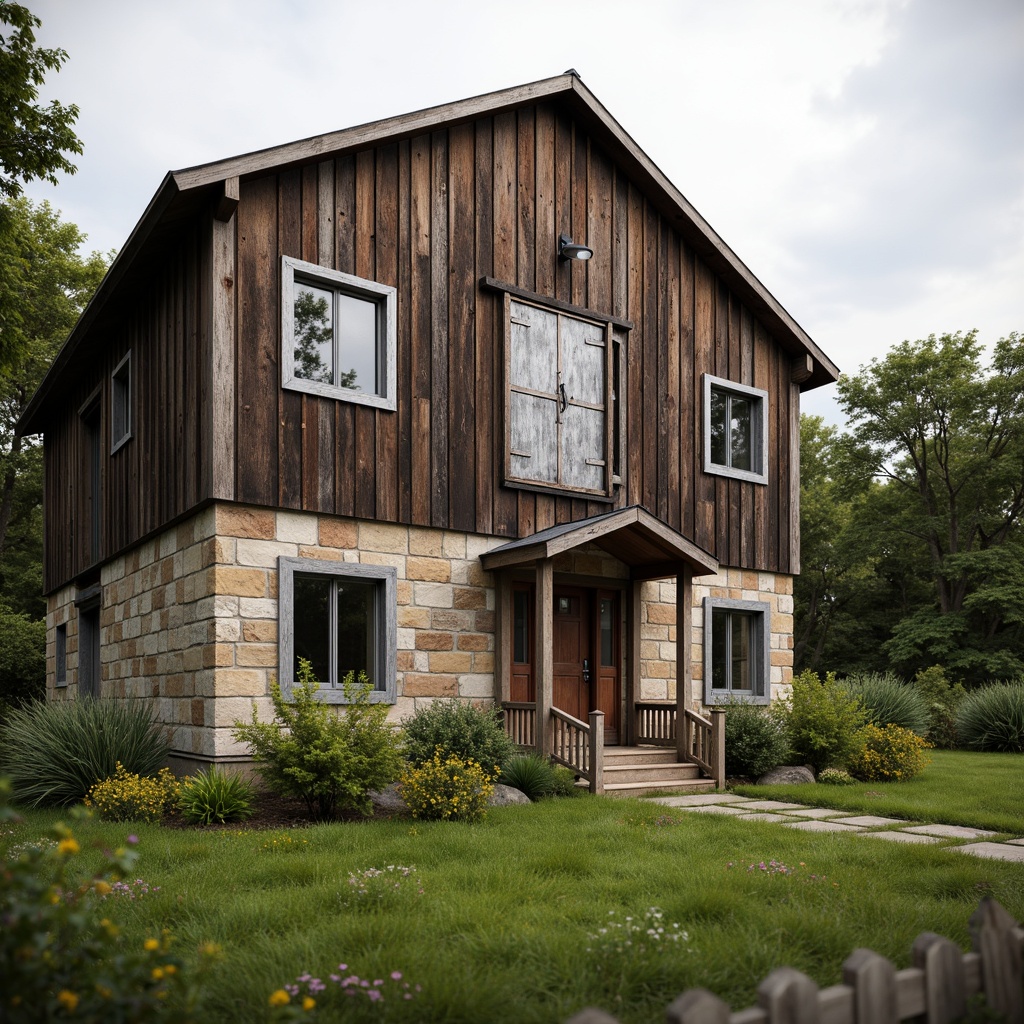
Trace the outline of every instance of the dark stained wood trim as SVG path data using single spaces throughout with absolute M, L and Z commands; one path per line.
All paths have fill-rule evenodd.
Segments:
M 635 326 L 634 321 L 620 318 L 606 312 L 601 312 L 541 294 L 485 275 L 478 280 L 481 288 L 501 293 L 506 293 L 514 297 L 603 323 L 609 323 L 631 331 Z

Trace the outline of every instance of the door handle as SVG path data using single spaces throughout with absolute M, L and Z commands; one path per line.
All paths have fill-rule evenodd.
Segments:
M 561 401 L 560 412 L 564 413 L 569 405 L 566 390 L 564 383 L 560 383 L 558 386 Z
M 588 683 L 590 675 L 589 664 L 589 660 L 585 658 L 583 661 L 583 679 L 584 683 Z

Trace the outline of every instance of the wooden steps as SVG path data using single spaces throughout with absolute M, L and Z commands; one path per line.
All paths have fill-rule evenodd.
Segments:
M 714 791 L 715 787 L 713 780 L 701 775 L 700 770 L 694 763 L 677 762 L 674 748 L 662 747 L 620 747 L 604 748 L 604 791 L 606 795 L 639 796 L 660 791 L 694 793 Z

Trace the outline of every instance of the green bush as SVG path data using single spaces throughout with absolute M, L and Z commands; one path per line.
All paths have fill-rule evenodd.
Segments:
M 918 775 L 929 762 L 923 751 L 929 746 L 925 740 L 910 730 L 894 724 L 888 724 L 882 727 L 870 722 L 862 731 L 863 745 L 850 764 L 850 772 L 861 781 L 904 781 Z
M 957 708 L 956 729 L 961 745 L 967 749 L 992 752 L 1024 752 L 1024 681 L 1019 681 L 994 684 L 968 693 Z
M 934 666 L 918 673 L 914 681 L 915 688 L 920 692 L 929 712 L 929 724 L 927 738 L 933 746 L 953 750 L 958 744 L 956 729 L 956 715 L 958 706 L 966 695 L 966 691 L 962 683 L 951 684 L 941 666 Z
M 34 701 L 42 701 L 45 697 L 45 657 L 46 625 L 45 620 L 32 620 L 27 615 L 14 612 L 0 603 L 0 703 L 8 707 L 16 707 Z
M 276 679 L 270 686 L 275 722 L 261 723 L 254 704 L 251 723 L 234 722 L 233 738 L 247 744 L 260 773 L 270 789 L 278 794 L 302 798 L 311 817 L 328 821 L 340 811 L 355 811 L 367 816 L 373 811 L 369 792 L 380 789 L 396 779 L 402 767 L 397 734 L 387 723 L 388 706 L 368 700 L 371 688 L 363 672 L 357 679 L 352 671 L 343 679 L 343 688 L 348 704 L 340 714 L 318 699 L 319 686 L 309 662 L 301 658 L 298 683 L 293 688 L 291 702 L 286 700 Z
M 489 798 L 493 792 L 493 782 L 489 774 L 476 761 L 445 752 L 439 747 L 435 751 L 432 758 L 416 766 L 409 766 L 400 779 L 400 793 L 414 817 L 430 820 L 457 820 L 474 821 L 484 816 Z
M 61 806 L 82 801 L 94 784 L 113 775 L 119 762 L 128 771 L 143 776 L 154 776 L 166 760 L 169 748 L 162 730 L 152 720 L 148 702 L 85 698 L 25 705 L 11 710 L 0 734 L 0 771 L 10 776 L 16 801 L 31 806 Z
M 867 713 L 869 722 L 879 726 L 893 724 L 909 730 L 922 737 L 927 734 L 929 726 L 929 707 L 921 691 L 905 683 L 892 673 L 867 673 L 848 677 L 839 683 L 849 694 L 860 699 Z
M 145 777 L 129 772 L 118 762 L 114 775 L 95 784 L 90 790 L 85 802 L 87 806 L 95 807 L 101 819 L 108 821 L 134 821 L 159 822 L 167 810 L 176 807 L 180 793 L 180 784 L 168 768 L 162 768 L 155 777 Z
M 532 801 L 552 795 L 555 788 L 555 775 L 553 767 L 547 759 L 535 754 L 526 754 L 513 757 L 507 761 L 501 772 L 500 782 L 523 792 Z
M 733 700 L 725 706 L 725 747 L 727 776 L 756 778 L 785 762 L 789 752 L 789 740 L 786 719 L 786 705 L 779 702 L 767 707 Z
M 186 778 L 181 782 L 178 809 L 183 820 L 191 824 L 206 825 L 244 820 L 252 815 L 253 788 L 251 781 L 237 773 L 224 771 L 214 766 L 195 775 Z
M 582 795 L 588 790 L 576 785 L 577 777 L 572 770 L 562 765 L 552 765 L 552 780 L 553 784 L 551 795 L 555 797 L 574 797 Z
M 790 701 L 789 728 L 792 755 L 798 763 L 810 764 L 816 773 L 828 767 L 845 768 L 856 755 L 862 743 L 860 732 L 866 720 L 866 713 L 859 699 L 850 695 L 837 683 L 833 674 L 829 673 L 823 683 L 815 672 L 807 670 L 793 678 Z
M 495 709 L 478 707 L 470 702 L 452 699 L 447 701 L 436 701 L 404 721 L 405 737 L 405 757 L 415 766 L 431 760 L 438 747 L 444 753 L 475 761 L 493 776 L 495 767 L 500 768 L 518 752 L 516 746 L 506 734 L 499 714 Z

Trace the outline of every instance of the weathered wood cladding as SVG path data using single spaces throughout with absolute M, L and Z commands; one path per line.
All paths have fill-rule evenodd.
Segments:
M 478 285 L 485 276 L 634 322 L 627 346 L 624 392 L 627 428 L 623 483 L 615 504 L 642 504 L 726 564 L 777 571 L 792 569 L 791 440 L 799 393 L 791 382 L 790 357 L 682 239 L 680 233 L 557 106 L 540 104 L 243 182 L 237 216 L 237 447 L 235 493 L 238 501 L 520 537 L 545 527 L 599 513 L 606 504 L 502 487 L 501 298 Z M 398 287 L 398 410 L 391 412 L 280 389 L 280 257 L 283 253 Z M 769 393 L 768 487 L 702 472 L 702 377 L 705 372 L 764 389 Z M 560 231 L 587 242 L 596 255 L 587 263 L 558 261 L 555 242 Z
M 94 332 L 89 352 L 82 352 L 81 365 L 85 368 L 63 402 L 61 415 L 50 418 L 45 435 L 45 503 L 47 539 L 44 561 L 44 590 L 49 591 L 84 573 L 93 563 L 89 544 L 90 500 L 86 459 L 87 431 L 81 412 L 98 395 L 100 424 L 100 512 L 99 561 L 103 561 L 195 507 L 210 494 L 209 417 L 209 377 L 204 350 L 209 301 L 209 223 L 189 226 L 174 244 L 164 247 L 159 264 L 148 267 L 144 282 L 121 307 L 118 317 Z M 131 351 L 131 438 L 111 455 L 111 373 L 127 351 Z

